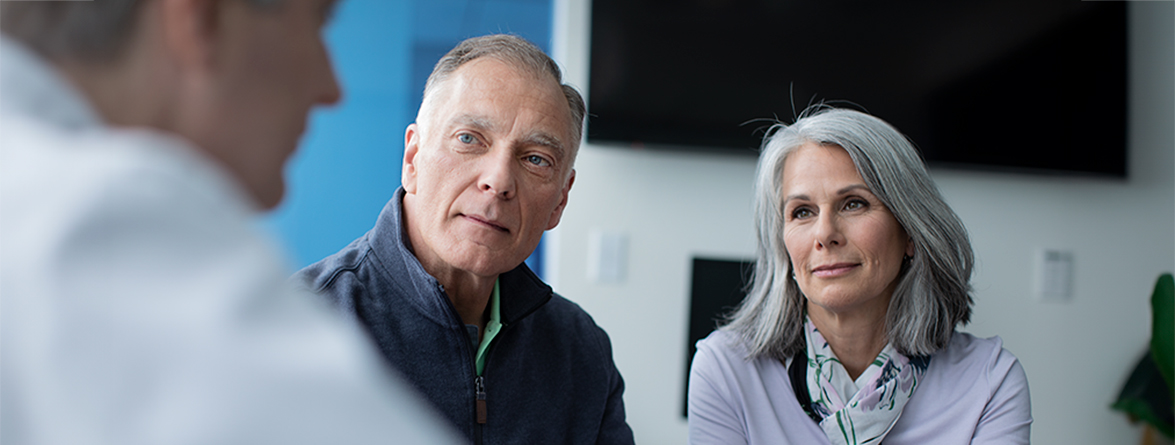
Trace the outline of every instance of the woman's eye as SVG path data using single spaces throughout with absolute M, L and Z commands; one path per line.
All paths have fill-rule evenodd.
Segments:
M 854 210 L 863 208 L 867 207 L 867 203 L 858 199 L 854 199 L 856 200 L 851 200 L 845 204 L 844 208 L 847 210 Z
M 798 208 L 792 211 L 791 215 L 793 219 L 801 219 L 809 217 L 813 214 L 808 208 Z
M 465 144 L 472 144 L 476 142 L 476 138 L 472 135 L 468 133 L 462 133 L 457 136 L 458 141 Z
M 551 164 L 546 159 L 540 156 L 536 155 L 530 155 L 525 157 L 525 160 L 530 163 L 537 166 L 548 166 Z

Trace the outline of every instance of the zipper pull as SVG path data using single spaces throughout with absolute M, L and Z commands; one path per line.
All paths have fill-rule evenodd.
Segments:
M 476 420 L 478 424 L 486 424 L 487 422 L 486 396 L 484 382 L 484 378 L 481 376 L 477 376 L 475 380 L 476 394 Z

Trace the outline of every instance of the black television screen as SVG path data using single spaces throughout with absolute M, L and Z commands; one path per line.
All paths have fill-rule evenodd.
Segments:
M 1094 2 L 1075 0 L 931 0 L 892 2 L 865 0 L 784 1 L 775 0 L 593 0 L 592 9 L 588 142 L 672 148 L 700 148 L 755 154 L 765 130 L 776 119 L 788 122 L 808 104 L 823 101 L 859 109 L 885 119 L 912 139 L 930 165 L 1035 172 L 1060 172 L 1125 177 L 1126 169 L 1126 2 Z
M 683 395 L 688 394 L 689 373 L 696 350 L 696 343 L 710 334 L 745 298 L 755 264 L 753 260 L 731 260 L 694 257 L 692 263 L 688 334 Z M 686 416 L 688 410 L 686 397 L 682 397 L 682 417 Z

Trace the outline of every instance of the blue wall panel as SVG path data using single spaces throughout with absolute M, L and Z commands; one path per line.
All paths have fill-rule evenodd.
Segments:
M 281 206 L 263 219 L 262 225 L 271 230 L 289 251 L 294 266 L 300 268 L 333 253 L 371 228 L 381 209 L 399 185 L 405 127 L 415 119 L 425 81 L 434 63 L 447 51 L 465 38 L 502 31 L 517 34 L 548 50 L 551 32 L 551 0 L 476 1 L 460 0 L 344 0 L 325 34 L 343 91 L 343 99 L 338 105 L 313 113 L 301 147 L 287 167 L 287 197 Z M 541 275 L 537 255 L 527 262 Z

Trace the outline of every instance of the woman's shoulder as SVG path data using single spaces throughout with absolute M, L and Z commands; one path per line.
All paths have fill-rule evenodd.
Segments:
M 985 338 L 975 336 L 969 333 L 955 331 L 947 347 L 935 355 L 935 360 L 942 359 L 951 362 L 965 362 L 969 363 L 980 362 L 992 363 L 997 362 L 1013 362 L 1017 361 L 1016 357 L 1005 348 L 1001 337 L 995 336 Z
M 963 332 L 955 332 L 948 346 L 932 357 L 931 366 L 937 373 L 945 375 L 952 379 L 980 379 L 988 381 L 997 386 L 1007 378 L 1020 381 L 1026 380 L 1024 372 L 1014 354 L 1005 348 L 1002 339 L 998 336 L 984 338 Z
M 982 338 L 966 333 L 956 332 L 946 348 L 933 355 L 928 368 L 916 394 L 906 407 L 898 424 L 886 441 L 896 443 L 1027 443 L 1031 414 L 1027 378 L 1016 357 L 1004 347 L 1003 341 L 998 337 Z
M 741 379 L 743 374 L 749 373 L 754 374 L 753 368 L 759 366 L 758 360 L 750 354 L 738 332 L 725 329 L 717 329 L 696 343 L 696 352 L 692 360 L 691 367 L 692 371 L 707 374 L 713 374 L 724 375 L 728 378 Z
M 733 358 L 743 360 L 749 358 L 749 351 L 740 335 L 735 331 L 720 328 L 713 331 L 706 337 L 698 341 L 695 346 L 700 354 L 708 354 L 728 360 Z

